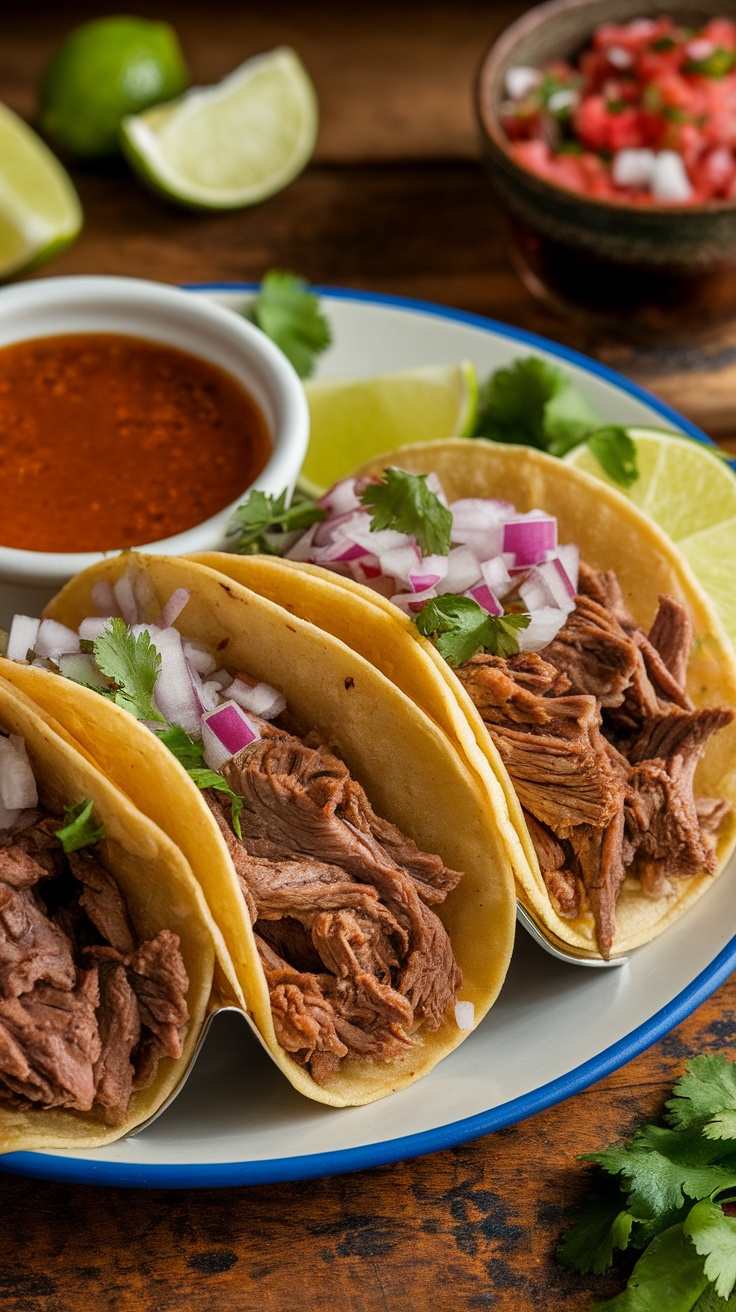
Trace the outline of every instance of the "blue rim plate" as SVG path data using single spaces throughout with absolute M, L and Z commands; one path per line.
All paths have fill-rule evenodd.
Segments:
M 0 1169 L 33 1177 L 77 1183 L 163 1188 L 258 1184 L 330 1175 L 394 1162 L 451 1147 L 515 1123 L 582 1090 L 642 1052 L 695 1010 L 736 968 L 736 941 L 724 927 L 731 923 L 729 885 L 736 874 L 734 864 L 686 917 L 615 972 L 590 972 L 555 962 L 523 935 L 518 940 L 506 986 L 489 1016 L 461 1047 L 417 1085 L 371 1107 L 334 1112 L 297 1097 L 250 1038 L 236 1016 L 216 1021 L 192 1076 L 173 1106 L 150 1129 L 110 1147 L 82 1153 L 11 1153 L 0 1159 Z M 395 368 L 472 358 L 480 375 L 531 351 L 563 363 L 604 420 L 664 426 L 708 443 L 704 433 L 659 399 L 606 367 L 554 342 L 473 314 L 407 298 L 320 287 L 336 340 L 319 367 L 322 374 L 368 374 Z M 216 283 L 187 288 L 239 309 L 255 291 L 251 285 Z

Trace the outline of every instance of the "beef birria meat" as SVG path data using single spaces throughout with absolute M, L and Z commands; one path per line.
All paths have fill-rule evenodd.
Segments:
M 189 984 L 176 935 L 167 929 L 142 944 L 137 941 L 117 885 L 102 863 L 88 850 L 65 855 L 54 833 L 64 821 L 39 817 L 28 828 L 0 833 L 0 1102 L 23 1108 L 66 1108 L 86 1113 L 96 1107 L 108 1125 L 122 1125 L 133 1091 L 151 1084 L 163 1056 L 179 1058 L 188 1017 L 186 995 Z
M 549 897 L 559 916 L 572 919 L 589 910 L 593 915 L 598 946 L 604 956 L 610 955 L 615 936 L 617 899 L 626 876 L 634 876 L 647 896 L 659 899 L 673 893 L 676 881 L 717 870 L 716 835 L 728 808 L 721 800 L 693 796 L 695 767 L 710 736 L 733 720 L 733 710 L 717 707 L 694 709 L 684 682 L 692 638 L 688 613 L 675 599 L 662 595 L 651 630 L 645 635 L 628 612 L 614 574 L 594 571 L 582 563 L 576 606 L 553 641 L 540 653 L 524 653 L 508 658 L 479 653 L 457 671 L 498 749 L 522 805 Z
M 348 1056 L 386 1062 L 410 1046 L 418 1025 L 437 1031 L 455 1001 L 461 978 L 446 930 L 433 909 L 462 878 L 437 856 L 424 853 L 394 825 L 375 814 L 362 787 L 353 780 L 345 764 L 323 745 L 312 745 L 262 720 L 262 737 L 229 760 L 222 769 L 229 786 L 244 801 L 239 816 L 241 839 L 233 832 L 230 807 L 220 792 L 206 794 L 229 849 L 253 923 L 261 963 L 267 982 L 278 1043 L 324 1084 Z

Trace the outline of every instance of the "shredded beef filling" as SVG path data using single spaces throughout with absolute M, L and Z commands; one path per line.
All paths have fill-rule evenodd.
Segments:
M 433 855 L 422 852 L 392 824 L 375 814 L 361 786 L 352 779 L 344 763 L 322 745 L 311 745 L 279 728 L 261 721 L 263 736 L 225 764 L 223 775 L 243 801 L 240 841 L 233 832 L 228 801 L 215 791 L 206 794 L 232 856 L 255 931 L 261 962 L 266 976 L 278 1042 L 322 1084 L 334 1074 L 347 1056 L 385 1062 L 410 1046 L 417 1026 L 436 1031 L 455 1002 L 461 979 L 446 930 L 431 907 L 443 901 L 462 876 Z
M 186 1000 L 188 981 L 176 935 L 167 930 L 138 945 L 118 886 L 90 849 L 65 855 L 53 832 L 62 822 L 47 817 L 18 832 L 0 834 L 0 1101 L 17 1107 L 66 1108 L 86 1112 L 98 1107 L 103 1119 L 114 1126 L 123 1123 L 132 1092 L 151 1083 L 163 1056 L 180 1057 L 188 1016 Z
M 554 640 L 540 654 L 524 653 L 508 658 L 479 653 L 457 672 L 482 717 L 510 775 L 521 802 L 551 902 L 561 916 L 572 919 L 589 910 L 593 916 L 599 949 L 605 957 L 612 950 L 616 925 L 616 902 L 626 875 L 636 877 L 646 895 L 657 899 L 673 893 L 675 880 L 717 870 L 716 833 L 729 808 L 719 799 L 696 798 L 693 791 L 694 770 L 711 735 L 732 721 L 733 710 L 715 707 L 694 710 L 685 682 L 692 635 L 688 614 L 678 601 L 663 595 L 649 634 L 644 634 L 627 610 L 615 575 L 593 570 L 582 563 L 576 607 Z

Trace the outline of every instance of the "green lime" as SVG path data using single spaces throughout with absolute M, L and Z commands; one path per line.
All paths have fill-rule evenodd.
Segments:
M 119 132 L 122 118 L 183 93 L 189 83 L 189 75 L 175 32 L 168 24 L 129 16 L 117 16 L 93 20 L 78 27 L 63 42 L 46 69 L 40 87 L 40 127 L 51 142 L 71 157 L 90 158 L 109 154 L 119 150 Z
M 45 144 L 27 124 L 0 103 L 0 280 L 6 279 L 58 253 L 76 237 L 82 225 L 82 210 L 75 190 L 67 173 Z
M 637 450 L 639 477 L 624 493 L 668 534 L 684 556 L 717 609 L 730 636 L 736 643 L 736 591 L 733 580 L 736 557 L 736 478 L 727 464 L 707 445 L 684 437 L 652 429 L 629 428 Z M 587 447 L 583 444 L 567 454 L 565 462 L 612 483 Z
M 316 495 L 359 465 L 379 454 L 409 443 L 469 436 L 475 417 L 478 390 L 475 371 L 470 361 L 446 366 L 426 366 L 360 379 L 327 378 L 308 382 L 305 386 L 310 410 L 310 442 L 299 483 L 302 489 Z
M 318 124 L 318 107 L 313 85 L 302 63 L 291 48 L 281 47 L 247 61 L 213 87 L 193 89 L 179 100 L 123 120 L 121 137 L 123 148 L 131 164 L 144 181 L 169 198 L 197 209 L 236 209 L 263 200 L 285 187 L 306 165 L 314 148 Z

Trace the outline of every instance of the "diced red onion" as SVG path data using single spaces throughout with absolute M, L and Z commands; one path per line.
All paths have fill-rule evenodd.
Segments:
M 28 650 L 34 650 L 36 640 L 40 625 L 40 620 L 27 616 L 17 614 L 13 616 L 9 633 L 6 655 L 9 660 L 26 661 Z
M 382 571 L 385 575 L 393 578 L 406 586 L 410 586 L 410 578 L 412 573 L 418 572 L 421 565 L 421 556 L 417 545 L 406 540 L 406 544 L 382 552 L 379 558 Z
M 189 590 L 185 588 L 177 588 L 171 595 L 162 610 L 161 619 L 161 628 L 167 628 L 174 624 L 189 600 L 191 594 Z
M 427 487 L 440 501 L 444 506 L 448 506 L 447 498 L 438 475 L 432 471 L 427 475 L 426 482 Z
M 411 615 L 419 613 L 424 607 L 428 601 L 436 598 L 437 594 L 435 588 L 431 588 L 422 593 L 411 594 L 407 593 L 397 594 L 393 595 L 390 599 L 395 605 L 407 615 Z
M 241 750 L 261 736 L 258 727 L 233 700 L 204 716 L 201 723 L 201 733 L 204 749 L 204 758 L 208 767 L 215 771 L 220 771 L 224 763 Z
M 5 808 L 10 811 L 19 811 L 37 806 L 38 794 L 32 769 L 28 757 L 25 743 L 22 737 L 11 734 L 9 738 L 0 737 L 0 800 Z
M 554 638 L 564 623 L 566 616 L 564 612 L 554 607 L 543 607 L 531 613 L 530 625 L 526 628 L 517 630 L 517 635 L 520 651 L 542 651 Z
M 328 564 L 332 562 L 349 562 L 370 554 L 367 548 L 360 545 L 349 538 L 340 530 L 331 543 L 325 546 L 314 548 L 310 556 L 313 562 L 319 564 Z
M 112 616 L 120 617 L 121 613 L 115 598 L 113 588 L 109 581 L 103 579 L 96 582 L 93 586 L 91 592 L 91 599 L 99 615 L 107 617 Z
M 472 1030 L 475 1026 L 475 1008 L 473 1003 L 469 1001 L 458 1001 L 455 1005 L 454 1012 L 456 1023 L 459 1029 L 464 1030 Z
M 468 590 L 465 594 L 473 599 L 491 615 L 497 616 L 503 614 L 503 607 L 493 593 L 484 582 Z
M 98 668 L 93 655 L 89 653 L 73 652 L 61 654 L 58 659 L 58 668 L 61 675 L 85 686 L 98 690 L 108 690 L 110 685 Z
M 501 599 L 511 590 L 514 585 L 505 562 L 502 556 L 496 556 L 489 560 L 481 561 L 480 567 L 485 584 Z
M 218 684 L 204 683 L 198 672 L 188 664 L 188 671 L 193 690 L 201 713 L 216 709 L 220 701 L 220 689 Z
M 438 596 L 446 593 L 461 594 L 481 579 L 481 568 L 478 559 L 472 550 L 466 546 L 459 546 L 451 549 L 447 558 L 447 570 L 444 577 L 437 586 Z
M 519 515 L 509 519 L 503 526 L 503 551 L 513 552 L 516 558 L 515 562 L 517 567 L 536 564 L 545 560 L 547 551 L 555 548 L 557 544 L 557 523 L 555 518 L 533 511 L 526 515 Z
M 111 619 L 118 616 L 109 616 L 105 617 L 88 617 L 82 620 L 78 629 L 78 636 L 80 640 L 90 641 L 94 642 L 101 638 L 110 624 Z
M 132 581 L 129 570 L 113 584 L 114 597 L 123 619 L 130 626 L 137 624 L 140 619 Z
M 217 683 L 221 690 L 223 690 L 231 684 L 233 680 L 233 676 L 227 671 L 222 669 L 213 672 L 209 681 Z
M 338 482 L 315 503 L 326 511 L 331 518 L 361 508 L 361 504 L 355 490 L 355 478 L 348 478 Z
M 311 562 L 314 548 L 314 540 L 317 529 L 321 526 L 318 522 L 311 525 L 304 534 L 300 536 L 293 546 L 289 548 L 285 554 L 285 558 L 300 562 Z
M 414 545 L 409 535 L 393 529 L 388 529 L 372 531 L 370 527 L 371 517 L 367 514 L 363 513 L 353 517 L 351 522 L 345 528 L 346 535 L 359 544 L 366 548 L 371 554 L 381 557 L 387 551 L 404 547 L 408 545 Z
M 232 700 L 245 710 L 266 719 L 273 719 L 286 708 L 286 699 L 283 694 L 264 682 L 254 683 L 239 673 L 222 695 L 225 699 Z
M 461 543 L 465 540 L 462 535 L 467 532 L 475 533 L 487 528 L 491 528 L 503 523 L 515 514 L 515 509 L 512 503 L 494 499 L 472 498 L 463 498 L 451 503 L 449 507 L 453 515 L 452 540 Z
M 37 657 L 50 659 L 56 663 L 63 653 L 73 653 L 80 651 L 80 640 L 78 634 L 66 626 L 57 621 L 50 619 L 43 619 L 40 624 L 34 648 Z
M 447 556 L 433 554 L 422 558 L 418 570 L 409 574 L 409 584 L 416 593 L 435 586 L 447 574 Z
M 560 561 L 555 558 L 532 567 L 526 579 L 518 589 L 520 597 L 530 612 L 546 607 L 555 607 L 567 615 L 575 608 L 574 591 Z
M 565 572 L 573 590 L 573 595 L 577 595 L 579 580 L 579 571 L 580 551 L 577 544 L 565 544 L 557 548 L 557 556 L 561 562 Z
M 201 713 L 198 700 L 183 650 L 181 636 L 175 628 L 162 629 L 152 625 L 134 625 L 131 630 L 135 634 L 146 630 L 149 634 L 151 641 L 161 656 L 161 668 L 154 687 L 154 698 L 157 709 L 169 723 L 181 727 L 190 737 L 199 738 Z
M 183 639 L 183 648 L 184 654 L 190 666 L 203 676 L 208 676 L 215 671 L 217 663 L 213 654 L 205 645 L 191 640 Z

